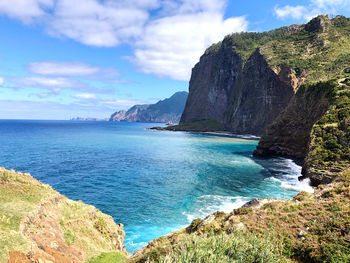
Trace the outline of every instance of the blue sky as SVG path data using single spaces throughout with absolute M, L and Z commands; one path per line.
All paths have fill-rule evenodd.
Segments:
M 350 16 L 350 0 L 296 0 L 292 1 L 262 0 L 215 0 L 42 0 L 0 0 L 0 101 L 0 119 L 68 119 L 75 116 L 88 117 L 107 117 L 116 110 L 125 109 L 135 104 L 152 103 L 170 96 L 177 91 L 188 90 L 188 82 L 191 70 L 207 46 L 222 39 L 226 35 L 233 32 L 250 31 L 264 31 L 295 23 L 303 23 L 315 16 L 323 13 Z

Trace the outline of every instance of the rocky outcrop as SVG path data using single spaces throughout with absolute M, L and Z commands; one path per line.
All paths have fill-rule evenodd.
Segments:
M 306 156 L 310 139 L 311 130 L 314 125 L 325 113 L 328 109 L 330 105 L 326 90 L 319 93 L 317 87 L 314 89 L 300 89 L 290 102 L 288 106 L 274 122 L 274 123 L 269 126 L 261 138 L 258 146 L 254 153 L 255 156 L 282 156 L 302 159 Z
M 333 81 L 321 82 L 314 84 L 302 86 L 297 93 L 288 106 L 268 129 L 262 137 L 254 154 L 256 156 L 284 156 L 303 159 L 303 164 L 302 175 L 301 179 L 309 178 L 313 186 L 317 186 L 320 184 L 327 184 L 335 180 L 342 171 L 349 168 L 350 148 L 350 132 L 349 125 L 350 101 L 349 97 L 350 91 L 350 78 L 345 78 L 337 81 Z
M 124 120 L 126 116 L 126 112 L 128 111 L 124 110 L 120 110 L 122 111 L 118 111 L 112 114 L 109 120 L 110 121 L 118 121 L 116 122 L 122 121 Z
M 127 111 L 123 110 L 115 113 L 110 116 L 110 121 L 139 122 L 148 122 L 155 123 L 168 122 L 170 121 L 174 123 L 178 123 L 186 103 L 188 92 L 178 92 L 174 94 L 174 95 L 167 99 L 159 101 L 155 104 L 147 105 L 136 105 L 132 107 Z
M 12 263 L 51 262 L 74 263 L 84 262 L 103 253 L 120 253 L 126 255 L 124 244 L 125 235 L 122 224 L 116 224 L 111 216 L 106 215 L 94 207 L 80 202 L 73 201 L 63 196 L 47 185 L 43 184 L 27 174 L 10 171 L 0 167 L 0 263 Z

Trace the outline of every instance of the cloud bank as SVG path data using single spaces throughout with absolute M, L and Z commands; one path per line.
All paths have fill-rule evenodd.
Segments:
M 43 25 L 48 33 L 53 36 L 69 38 L 86 45 L 100 47 L 112 47 L 125 43 L 131 46 L 134 54 L 128 58 L 144 73 L 185 81 L 189 80 L 191 69 L 198 60 L 200 56 L 209 45 L 220 40 L 226 35 L 233 32 L 238 32 L 247 30 L 248 23 L 245 17 L 234 17 L 228 18 L 224 17 L 227 0 L 117 0 L 55 0 L 13 0 L 9 1 L 0 1 L 0 14 L 6 15 L 11 18 L 17 19 L 25 23 L 39 23 Z M 32 65 L 31 70 L 43 72 L 43 68 L 39 69 L 39 65 Z M 84 74 L 80 64 L 70 69 L 79 69 Z M 48 69 L 45 75 L 52 75 Z

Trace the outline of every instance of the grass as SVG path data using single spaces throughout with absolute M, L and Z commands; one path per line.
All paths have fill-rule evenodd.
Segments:
M 0 167 L 0 176 L 1 180 L 0 187 L 0 262 L 7 262 L 8 251 L 24 251 L 28 249 L 30 245 L 29 241 L 24 237 L 23 237 L 19 231 L 19 227 L 22 219 L 31 212 L 36 210 L 37 206 L 41 201 L 49 198 L 57 194 L 53 189 L 45 185 L 38 183 L 27 174 L 18 173 L 13 171 L 10 171 Z
M 173 251 L 165 256 L 160 258 L 158 262 L 170 263 L 177 262 L 181 263 L 194 262 L 206 262 L 227 263 L 231 262 L 238 263 L 263 263 L 290 262 L 283 256 L 278 254 L 278 250 L 276 245 L 271 243 L 268 237 L 263 239 L 249 232 L 235 231 L 229 235 L 223 234 L 218 235 L 212 234 L 206 237 L 201 237 L 194 235 L 180 242 Z
M 311 137 L 310 149 L 306 159 L 306 164 L 315 174 L 319 174 L 319 177 L 325 176 L 330 177 L 330 180 L 336 177 L 339 171 L 343 170 L 349 167 L 350 153 L 350 78 L 346 78 L 339 81 L 339 84 L 333 92 L 331 100 L 331 106 L 327 113 L 315 124 L 312 130 Z
M 98 256 L 94 257 L 87 261 L 87 263 L 125 263 L 126 261 L 126 257 L 123 253 L 117 252 L 111 252 L 109 253 L 104 253 Z
M 70 200 L 66 198 L 47 185 L 41 183 L 27 174 L 10 171 L 0 167 L 0 263 L 5 263 L 8 259 L 8 253 L 18 251 L 26 253 L 33 247 L 37 247 L 33 240 L 37 239 L 37 234 L 44 252 L 48 249 L 42 244 L 49 244 L 51 241 L 44 236 L 50 236 L 52 232 L 56 232 L 55 236 L 63 236 L 66 245 L 65 252 L 66 256 L 77 250 L 81 251 L 88 259 L 98 255 L 120 249 L 119 245 L 120 237 L 123 239 L 124 232 L 120 226 L 116 225 L 111 217 L 104 214 L 92 206 L 83 203 Z M 23 235 L 19 227 L 30 214 L 31 219 L 26 224 L 26 235 Z M 50 228 L 45 227 L 50 224 Z M 111 256 L 106 256 L 107 259 Z

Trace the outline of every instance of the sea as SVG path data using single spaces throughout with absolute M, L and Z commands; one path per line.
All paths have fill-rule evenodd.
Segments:
M 259 141 L 241 135 L 235 137 L 218 134 L 207 134 L 149 130 L 149 128 L 160 124 L 113 122 L 19 120 L 0 120 L 0 166 L 10 169 L 29 173 L 40 181 L 49 184 L 61 193 L 74 200 L 79 200 L 95 206 L 103 212 L 112 216 L 116 222 L 124 224 L 126 235 L 125 243 L 127 250 L 131 253 L 144 246 L 151 240 L 186 226 L 195 218 L 203 218 L 216 211 L 230 212 L 234 209 L 255 198 L 271 198 L 288 199 L 294 197 L 300 190 L 313 191 L 307 181 L 298 182 L 298 177 L 301 173 L 301 168 L 293 160 L 282 158 L 254 158 L 252 154 Z

